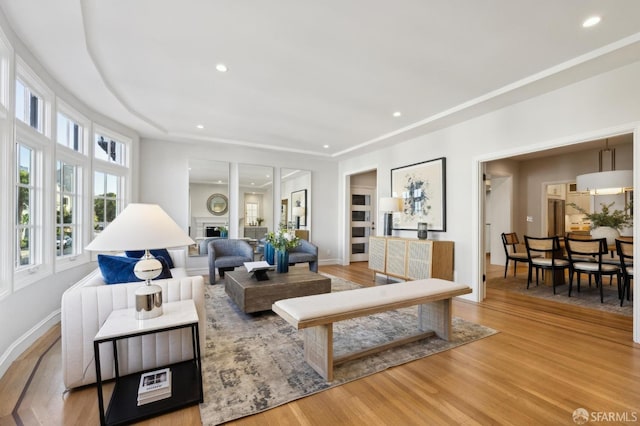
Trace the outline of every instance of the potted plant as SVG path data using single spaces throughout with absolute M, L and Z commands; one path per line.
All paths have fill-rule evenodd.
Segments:
M 264 220 L 264 218 L 258 217 L 256 219 L 258 226 L 261 226 Z
M 591 221 L 591 235 L 596 238 L 606 238 L 609 245 L 615 244 L 615 239 L 619 237 L 619 231 L 625 226 L 631 224 L 631 217 L 622 210 L 616 209 L 612 211 L 610 209 L 616 202 L 612 202 L 608 204 L 601 203 L 601 212 L 589 213 L 581 207 L 573 203 L 567 204 L 584 214 L 587 219 Z
M 228 230 L 227 227 L 223 226 L 219 226 L 218 229 L 220 233 L 220 237 L 222 238 L 226 238 L 228 234 Z
M 300 239 L 294 233 L 283 230 L 279 230 L 275 232 L 269 232 L 266 236 L 265 240 L 267 244 L 271 246 L 275 252 L 274 255 L 277 272 L 283 273 L 288 271 L 288 260 L 289 250 L 296 247 L 300 244 Z M 265 246 L 265 257 L 270 264 L 272 264 L 267 253 L 268 248 Z

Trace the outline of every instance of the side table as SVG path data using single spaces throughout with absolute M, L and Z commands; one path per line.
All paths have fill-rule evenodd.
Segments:
M 163 304 L 163 315 L 156 318 L 141 320 L 135 319 L 134 309 L 113 310 L 94 338 L 94 350 L 100 421 L 101 425 L 114 425 L 127 424 L 203 402 L 202 372 L 197 312 L 193 300 L 184 300 Z M 183 328 L 191 328 L 193 359 L 123 376 L 119 375 L 117 340 Z M 172 371 L 172 396 L 158 401 L 138 406 L 137 399 L 140 376 L 144 373 L 167 367 Z M 115 373 L 115 385 L 105 414 L 104 407 L 99 346 L 107 342 L 112 342 Z

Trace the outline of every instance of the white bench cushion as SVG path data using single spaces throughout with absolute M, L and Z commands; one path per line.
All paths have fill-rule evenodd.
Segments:
M 274 305 L 286 312 L 298 322 L 346 312 L 360 310 L 393 303 L 411 300 L 422 297 L 432 296 L 440 293 L 468 289 L 468 286 L 440 279 L 432 278 L 420 280 L 369 287 L 359 289 L 279 300 Z

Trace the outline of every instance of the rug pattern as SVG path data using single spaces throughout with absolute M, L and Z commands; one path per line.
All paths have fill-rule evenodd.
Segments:
M 338 385 L 417 359 L 461 345 L 497 333 L 492 329 L 456 318 L 453 323 L 453 339 L 448 342 L 435 337 L 416 342 L 343 364 L 334 369 L 334 382 L 328 383 L 304 362 L 302 334 L 271 311 L 255 314 L 243 314 L 226 295 L 222 284 L 207 286 L 205 297 L 207 308 L 207 333 L 203 366 L 205 401 L 200 407 L 202 422 L 206 425 L 217 424 L 260 412 Z M 417 308 L 413 307 L 335 323 L 334 328 L 334 349 L 337 355 L 372 346 L 415 333 L 417 324 Z M 340 291 L 359 286 L 332 276 L 332 291 Z

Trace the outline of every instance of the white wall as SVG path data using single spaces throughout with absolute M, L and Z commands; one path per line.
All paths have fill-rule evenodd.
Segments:
M 470 120 L 393 146 L 341 161 L 339 170 L 341 177 L 353 170 L 364 170 L 378 167 L 378 193 L 390 193 L 390 169 L 440 157 L 447 158 L 447 231 L 442 233 L 430 232 L 433 239 L 455 241 L 455 280 L 471 285 L 474 291 L 470 298 L 478 301 L 480 284 L 478 243 L 479 213 L 478 193 L 481 185 L 478 174 L 478 162 L 507 157 L 509 153 L 540 150 L 554 146 L 579 142 L 582 136 L 592 139 L 596 132 L 606 133 L 607 129 L 624 127 L 628 129 L 640 119 L 640 61 L 632 64 Z M 344 185 L 341 185 L 341 200 L 344 205 Z M 341 220 L 346 224 L 346 218 L 344 213 Z M 407 231 L 397 234 L 412 234 Z M 635 165 L 636 175 L 639 168 Z

